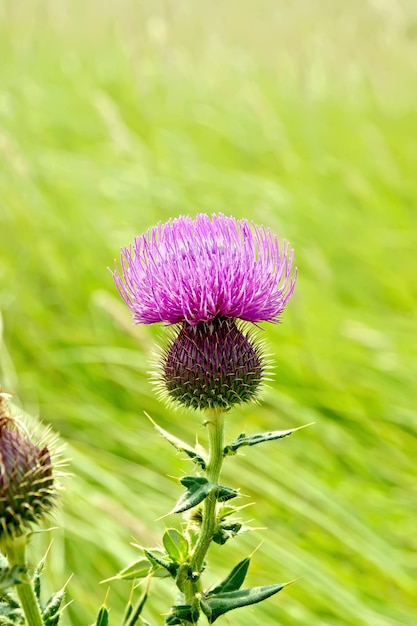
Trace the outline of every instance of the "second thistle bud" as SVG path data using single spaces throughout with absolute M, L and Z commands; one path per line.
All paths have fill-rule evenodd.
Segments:
M 164 390 L 168 392 L 169 398 L 187 407 L 197 409 L 205 409 L 209 408 L 226 410 L 234 405 L 252 400 L 257 395 L 264 373 L 264 360 L 261 347 L 252 334 L 241 330 L 234 319 L 217 317 L 209 322 L 202 322 L 193 326 L 183 323 L 178 333 L 173 338 L 164 354 L 161 367 Z
M 0 414 L 0 542 L 21 535 L 34 523 L 38 523 L 53 508 L 56 497 L 56 493 L 49 450 L 47 446 L 41 446 L 32 442 L 29 436 L 19 423 L 7 414 L 4 397 L 0 394 L 1 409 Z

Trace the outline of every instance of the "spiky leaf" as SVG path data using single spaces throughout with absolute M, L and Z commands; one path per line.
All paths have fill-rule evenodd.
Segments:
M 187 456 L 204 470 L 206 467 L 206 462 L 204 458 L 196 451 L 196 449 L 184 442 L 161 427 L 145 412 L 145 414 L 154 426 L 163 437 L 180 452 L 184 452 Z
M 160 567 L 166 570 L 169 574 L 175 578 L 179 565 L 171 560 L 167 559 L 165 555 L 156 550 L 152 551 L 144 549 L 144 553 L 146 557 L 154 568 L 157 569 Z
M 182 624 L 185 622 L 195 623 L 198 621 L 199 613 L 197 608 L 193 606 L 189 605 L 179 605 L 170 607 L 170 612 L 167 616 L 164 623 L 168 626 L 173 626 Z
M 23 568 L 17 565 L 16 565 L 11 568 L 7 567 L 0 567 L 0 591 L 1 595 L 4 591 L 10 587 L 20 583 L 21 581 L 20 575 L 23 571 Z
M 42 612 L 42 616 L 45 626 L 57 626 L 61 614 L 60 611 L 62 603 L 64 599 L 65 594 L 65 590 L 61 588 L 61 590 L 53 594 L 49 599 L 44 608 Z
M 18 615 L 13 615 L 10 613 L 8 617 L 4 616 L 3 617 L 2 607 L 0 603 L 0 626 L 17 626 L 19 623 L 19 626 L 24 626 L 25 623 L 23 617 L 20 618 Z
M 108 626 L 108 609 L 103 605 L 100 609 L 97 616 L 96 621 L 94 626 Z
M 242 446 L 252 446 L 267 441 L 283 438 L 288 436 L 299 428 L 292 429 L 279 431 L 272 431 L 263 433 L 259 433 L 248 436 L 244 433 L 240 434 L 233 442 L 225 447 L 222 454 L 225 456 L 233 454 Z
M 122 620 L 122 624 L 125 624 L 128 620 L 131 614 L 133 609 L 133 605 L 130 599 L 129 599 L 124 612 Z
M 21 609 L 19 604 L 12 596 L 7 593 L 1 593 L 0 610 L 0 624 L 3 626 L 8 626 L 9 624 L 15 626 L 22 626 L 25 624 L 25 620 L 24 615 Z
M 148 558 L 141 558 L 136 561 L 123 569 L 116 575 L 103 581 L 104 582 L 108 582 L 114 580 L 132 580 L 138 578 L 144 578 L 149 574 L 150 570 L 150 564 Z
M 201 503 L 210 493 L 215 492 L 216 494 L 216 498 L 220 501 L 225 501 L 235 497 L 238 495 L 238 491 L 230 487 L 220 486 L 208 481 L 205 477 L 185 476 L 179 481 L 188 489 L 177 502 L 171 513 L 181 513 L 194 507 Z
M 148 597 L 146 592 L 145 592 L 130 612 L 128 617 L 125 623 L 128 626 L 134 626 L 140 619 L 140 615 L 144 607 Z
M 188 489 L 177 502 L 171 512 L 172 513 L 181 513 L 194 507 L 203 501 L 217 486 L 213 483 L 209 482 L 207 479 L 202 477 L 186 476 L 179 481 Z
M 257 587 L 240 589 L 233 591 L 207 596 L 201 599 L 200 605 L 210 624 L 214 623 L 220 616 L 232 610 L 260 602 L 282 590 L 286 585 L 286 583 L 280 584 Z
M 239 493 L 236 489 L 228 487 L 220 486 L 217 490 L 217 500 L 220 502 L 224 502 L 229 500 L 239 495 Z
M 41 586 L 41 576 L 43 572 L 46 560 L 46 555 L 45 554 L 36 567 L 32 577 L 32 582 L 35 594 L 39 603 L 40 600 Z
M 8 593 L 3 593 L 1 594 L 0 611 L 0 615 L 8 614 L 6 607 L 10 610 L 16 610 L 20 609 L 20 604 Z
M 242 528 L 242 523 L 238 522 L 227 524 L 221 524 L 216 531 L 213 536 L 213 540 L 216 544 L 220 545 L 224 545 L 228 540 L 234 537 L 239 533 Z
M 235 566 L 224 580 L 216 587 L 207 594 L 207 598 L 208 597 L 222 593 L 234 591 L 238 590 L 242 585 L 245 579 L 249 566 L 250 562 L 250 558 L 246 557 Z
M 224 505 L 220 507 L 219 506 L 218 515 L 218 520 L 221 521 L 223 520 L 229 516 L 234 514 L 241 509 L 234 506 Z

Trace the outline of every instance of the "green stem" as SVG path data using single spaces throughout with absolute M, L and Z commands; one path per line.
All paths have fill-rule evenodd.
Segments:
M 206 476 L 209 481 L 213 483 L 218 484 L 223 458 L 224 416 L 223 412 L 216 410 L 210 410 L 206 424 L 208 430 L 209 444 L 209 448 L 208 461 L 206 469 Z M 200 574 L 203 566 L 204 560 L 216 530 L 216 509 L 217 497 L 216 493 L 211 493 L 204 501 L 202 522 L 200 532 L 193 554 L 190 565 L 192 572 Z M 184 591 L 185 600 L 186 604 L 194 605 L 196 598 L 196 594 L 202 590 L 201 583 L 198 579 L 198 581 L 189 585 Z
M 217 484 L 219 479 L 223 458 L 223 442 L 224 414 L 212 411 L 207 423 L 209 438 L 209 456 L 206 471 L 206 477 L 211 482 Z M 203 562 L 215 531 L 216 523 L 216 508 L 217 498 L 216 493 L 211 493 L 206 499 L 204 504 L 202 524 L 200 533 L 191 562 L 191 567 L 193 572 L 201 572 Z
M 44 626 L 38 601 L 34 592 L 33 585 L 27 571 L 26 554 L 27 537 L 23 535 L 12 540 L 8 539 L 5 546 L 5 550 L 8 560 L 10 568 L 17 565 L 21 568 L 20 577 L 20 583 L 16 585 L 16 591 L 23 611 L 26 619 L 27 626 Z

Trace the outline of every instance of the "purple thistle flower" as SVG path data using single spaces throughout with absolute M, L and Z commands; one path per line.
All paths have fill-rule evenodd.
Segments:
M 121 251 L 121 270 L 115 269 L 113 276 L 119 292 L 133 314 L 135 322 L 149 324 L 160 322 L 178 326 L 162 356 L 159 371 L 159 377 L 164 391 L 173 400 L 188 407 L 204 409 L 211 408 L 226 410 L 235 404 L 251 400 L 256 397 L 265 373 L 265 361 L 261 346 L 251 330 L 246 330 L 244 322 L 257 323 L 263 321 L 277 322 L 294 290 L 296 273 L 292 276 L 293 253 L 286 242 L 280 252 L 277 239 L 269 229 L 219 214 L 210 216 L 200 213 L 194 220 L 186 215 L 159 225 L 136 238 L 133 245 Z
M 243 219 L 239 220 L 219 214 L 210 216 L 200 213 L 194 220 L 186 215 L 159 225 L 136 238 L 131 246 L 121 251 L 121 272 L 117 268 L 112 275 L 122 297 L 132 312 L 136 323 L 150 324 L 160 322 L 171 324 L 185 322 L 192 326 L 218 317 L 237 318 L 255 323 L 262 321 L 277 322 L 293 292 L 295 284 L 295 276 L 291 277 L 293 253 L 285 242 L 281 253 L 276 236 L 268 229 L 254 225 Z

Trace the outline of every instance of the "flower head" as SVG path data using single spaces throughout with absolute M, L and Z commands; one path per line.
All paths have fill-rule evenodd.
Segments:
M 245 327 L 241 328 L 231 319 L 219 317 L 208 323 L 202 322 L 194 326 L 183 324 L 181 330 L 173 335 L 159 365 L 157 373 L 157 383 L 162 395 L 187 407 L 197 409 L 206 409 L 210 408 L 227 410 L 234 405 L 254 399 L 258 393 L 260 384 L 264 378 L 265 366 L 261 343 Z
M 34 523 L 39 522 L 53 508 L 57 493 L 53 476 L 50 454 L 48 447 L 43 444 L 35 444 L 22 425 L 10 416 L 5 400 L 6 394 L 2 393 L 0 388 L 0 542 L 5 539 L 20 535 Z
M 226 410 L 235 404 L 248 401 L 256 397 L 265 372 L 265 361 L 260 344 L 241 322 L 277 322 L 294 290 L 295 278 L 292 274 L 293 253 L 285 242 L 281 250 L 276 237 L 266 228 L 219 214 L 210 216 L 200 213 L 195 219 L 185 216 L 158 225 L 137 238 L 131 246 L 122 250 L 120 271 L 116 267 L 113 277 L 122 297 L 132 312 L 135 322 L 148 324 L 160 322 L 177 326 L 159 364 L 159 380 L 170 399 L 188 407 L 204 409 L 210 408 Z
M 160 322 L 171 324 L 185 322 L 191 326 L 210 321 L 217 317 L 237 318 L 256 323 L 262 321 L 277 322 L 294 290 L 295 278 L 291 277 L 293 254 L 285 242 L 281 251 L 277 239 L 269 229 L 219 214 L 210 216 L 200 213 L 194 220 L 186 215 L 158 225 L 135 239 L 131 246 L 121 251 L 121 270 L 116 269 L 112 275 L 121 295 L 132 312 L 136 323 L 150 324 Z

